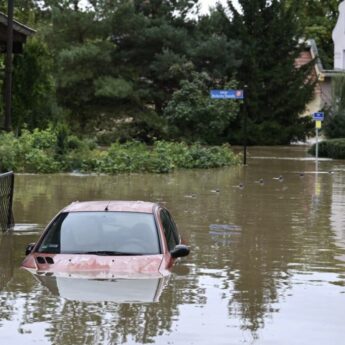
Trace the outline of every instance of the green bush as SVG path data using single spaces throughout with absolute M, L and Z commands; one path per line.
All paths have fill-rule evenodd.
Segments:
M 344 138 L 345 136 L 345 112 L 339 112 L 339 113 L 332 115 L 327 116 L 326 118 L 324 130 L 325 130 L 326 137 L 330 139 L 335 138 Z
M 342 139 L 332 139 L 323 141 L 319 143 L 319 155 L 320 157 L 324 157 L 338 159 L 345 159 L 345 138 L 340 138 Z M 313 145 L 310 150 L 311 154 L 315 155 L 315 145 Z
M 239 158 L 231 150 L 229 146 L 213 147 L 203 146 L 199 144 L 189 145 L 182 143 L 177 143 L 161 141 L 156 141 L 152 146 L 136 141 L 132 141 L 122 144 L 116 142 L 106 149 L 97 148 L 94 141 L 89 139 L 84 140 L 71 135 L 61 127 L 56 130 L 50 128 L 46 130 L 23 131 L 22 135 L 18 139 L 11 133 L 0 133 L 0 167 L 2 171 L 14 170 L 15 172 L 48 173 L 78 171 L 88 173 L 92 172 L 112 174 L 120 173 L 143 172 L 166 173 L 170 172 L 177 168 L 212 168 L 239 164 Z
M 14 171 L 18 171 L 18 143 L 12 133 L 2 133 L 4 134 L 0 134 L 0 172 L 4 172 L 14 170 Z

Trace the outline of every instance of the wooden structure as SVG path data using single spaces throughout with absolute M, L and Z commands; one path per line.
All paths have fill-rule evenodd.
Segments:
M 21 53 L 23 49 L 23 45 L 26 41 L 27 37 L 33 35 L 36 31 L 24 25 L 19 22 L 14 20 L 13 23 L 13 54 Z M 7 31 L 8 18 L 4 13 L 0 12 L 0 53 L 6 53 Z

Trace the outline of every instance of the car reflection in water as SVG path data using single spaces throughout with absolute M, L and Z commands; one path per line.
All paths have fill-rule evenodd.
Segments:
M 157 276 L 118 278 L 105 279 L 103 278 L 91 278 L 85 275 L 75 274 L 69 274 L 68 276 L 60 275 L 52 275 L 45 273 L 32 274 L 36 279 L 54 295 L 72 301 L 97 303 L 102 302 L 129 303 L 149 303 L 158 302 L 164 288 L 169 280 L 169 276 Z

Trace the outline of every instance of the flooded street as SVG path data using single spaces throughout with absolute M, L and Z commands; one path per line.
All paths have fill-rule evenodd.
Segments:
M 14 233 L 0 234 L 0 344 L 74 344 L 212 344 L 339 345 L 344 343 L 345 333 L 345 161 L 320 160 L 317 172 L 315 162 L 306 154 L 306 147 L 249 148 L 248 166 L 210 170 L 179 171 L 169 175 L 141 174 L 110 176 L 48 175 L 15 175 L 14 215 L 17 224 Z M 36 276 L 19 268 L 23 259 L 26 244 L 35 241 L 45 225 L 62 207 L 75 200 L 96 200 L 101 199 L 144 200 L 164 203 L 173 215 L 182 235 L 191 247 L 191 254 L 177 263 L 169 277 L 163 279 L 141 280 L 97 280 Z

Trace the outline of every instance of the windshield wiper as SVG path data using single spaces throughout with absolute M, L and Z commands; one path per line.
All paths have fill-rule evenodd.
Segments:
M 86 252 L 79 253 L 81 254 L 90 254 L 95 255 L 112 256 L 132 256 L 145 255 L 141 253 L 138 253 L 124 252 L 112 251 L 90 251 Z

